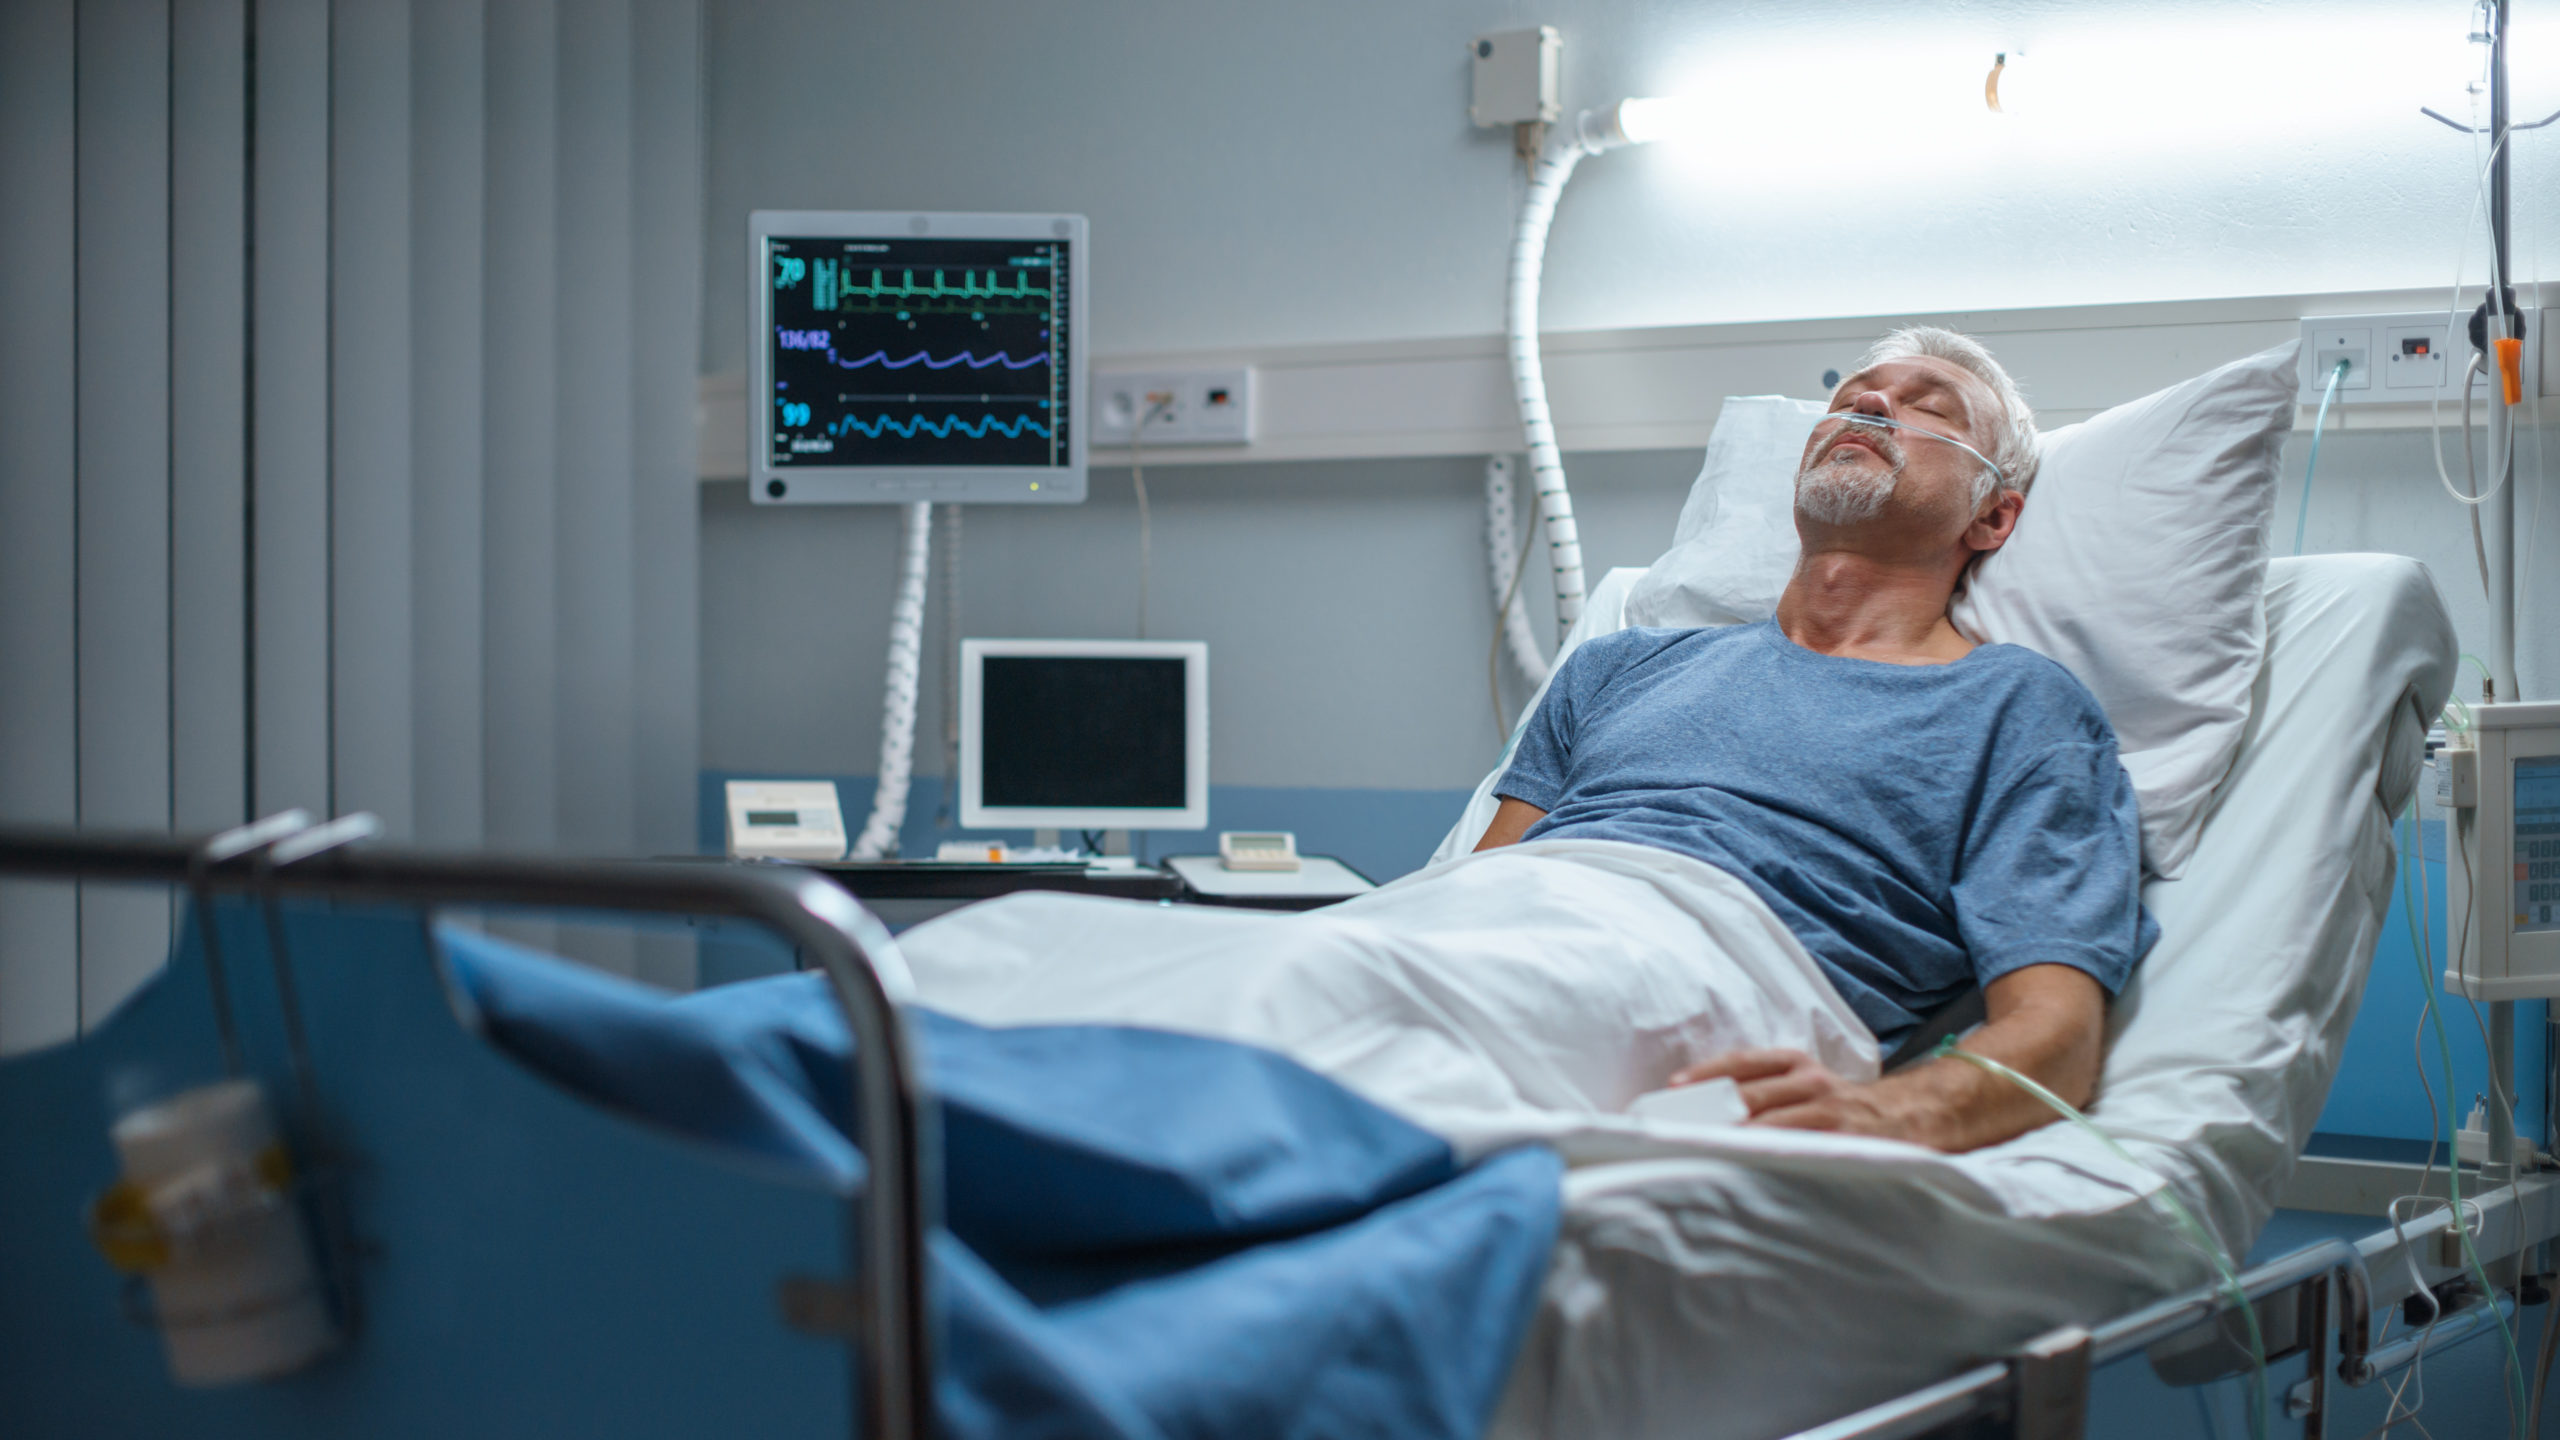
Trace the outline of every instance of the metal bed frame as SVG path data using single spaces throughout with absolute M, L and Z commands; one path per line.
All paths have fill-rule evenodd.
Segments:
M 367 815 L 316 825 L 290 812 L 205 839 L 0 827 L 0 875 L 179 886 L 202 904 L 216 893 L 304 896 L 422 906 L 486 905 L 736 918 L 764 925 L 795 945 L 803 963 L 825 971 L 855 1044 L 847 1083 L 868 1179 L 846 1202 L 846 1250 L 855 1260 L 855 1278 L 842 1284 L 787 1283 L 779 1300 L 794 1324 L 843 1333 L 849 1346 L 858 1435 L 913 1440 L 930 1428 L 933 1360 L 924 1268 L 925 1239 L 935 1220 L 927 1178 L 934 1135 L 912 1043 L 873 963 L 897 953 L 888 931 L 844 890 L 812 872 L 790 868 L 454 855 L 345 848 L 378 828 Z M 298 1028 L 289 969 L 280 968 L 288 1025 Z M 224 994 L 217 946 L 207 945 L 216 996 Z M 227 1051 L 237 1050 L 218 1006 Z
M 2304 1440 L 2323 1440 L 2333 1382 L 2361 1388 L 2422 1358 L 2487 1333 L 2516 1311 L 2516 1297 L 2504 1291 L 2485 1297 L 2470 1289 L 2448 1208 L 2353 1242 L 2321 1241 L 2244 1271 L 2238 1281 L 2259 1320 L 2268 1364 L 2307 1354 L 2307 1374 L 2280 1396 L 2285 1415 L 2301 1421 Z M 2219 1284 L 2188 1291 L 2092 1328 L 2067 1326 L 2045 1333 L 2010 1355 L 1798 1434 L 1790 1440 L 1917 1440 L 1921 1437 L 1991 1435 L 2020 1440 L 2075 1440 L 2085 1434 L 2091 1374 L 2096 1368 L 2147 1351 L 2155 1374 L 2172 1385 L 2199 1385 L 2244 1374 L 2255 1364 L 2231 1319 L 2238 1313 Z M 2474 1248 L 2499 1285 L 2520 1283 L 2520 1257 L 2560 1236 L 2560 1173 L 2539 1171 L 2464 1196 Z M 2423 1193 L 2427 1171 L 2418 1165 L 2322 1161 L 2314 1157 L 2287 1195 L 2326 1200 L 2319 1208 L 2381 1213 L 2390 1196 Z M 2433 1330 L 2375 1346 L 2373 1315 L 2415 1296 L 2422 1287 L 2436 1294 L 2444 1310 Z
M 869 1180 L 847 1200 L 845 1240 L 857 1273 L 851 1282 L 785 1281 L 777 1298 L 791 1324 L 846 1338 L 859 1435 L 911 1440 L 932 1429 L 934 1361 L 924 1256 L 936 1206 L 929 1185 L 934 1123 L 911 1043 L 874 962 L 897 955 L 886 928 L 834 882 L 801 868 L 453 855 L 346 848 L 378 829 L 366 815 L 315 825 L 291 812 L 204 839 L 0 827 L 0 875 L 174 885 L 205 905 L 214 894 L 294 895 L 425 907 L 483 905 L 736 918 L 769 927 L 826 975 L 856 1044 L 847 1081 Z M 2308 1374 L 2282 1397 L 2307 1440 L 2323 1437 L 2332 1380 L 2359 1387 L 2493 1327 L 2515 1300 L 2467 1292 L 2446 1209 L 2353 1243 L 2322 1241 L 2242 1273 L 2239 1286 L 2257 1314 L 2269 1363 L 2308 1354 Z M 2242 1373 L 2253 1364 L 2231 1321 L 2236 1312 L 2222 1286 L 2201 1287 L 2097 1326 L 2053 1329 L 2009 1355 L 1802 1433 L 1793 1440 L 1903 1440 L 1952 1435 L 2071 1440 L 2084 1435 L 2095 1368 L 2148 1350 L 2154 1370 L 2172 1384 L 2200 1384 Z M 2471 1208 L 2477 1253 L 2499 1260 L 2500 1285 L 2518 1283 L 2517 1256 L 2560 1236 L 2560 1173 L 2536 1173 L 2484 1187 Z M 2306 1160 L 2295 1190 L 2318 1191 L 2317 1208 L 2375 1211 L 2375 1200 L 2422 1189 L 2421 1168 Z M 2445 1316 L 2430 1333 L 2375 1347 L 2372 1315 L 2423 1288 L 2439 1294 Z M 290 967 L 278 965 L 290 1039 L 301 1050 Z M 223 995 L 218 944 L 208 943 L 206 960 Z M 230 1052 L 229 1015 L 217 1013 Z

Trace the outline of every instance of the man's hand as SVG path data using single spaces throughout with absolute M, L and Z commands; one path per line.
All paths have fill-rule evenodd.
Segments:
M 1810 1057 L 1791 1050 L 1757 1049 L 1732 1052 L 1675 1074 L 1674 1085 L 1725 1077 L 1736 1081 L 1755 1125 L 1885 1136 L 1955 1153 L 2001 1142 L 2058 1118 L 2052 1110 L 2012 1082 L 1950 1057 L 1922 1061 L 1871 1083 L 1846 1081 Z M 2044 963 L 2015 970 L 1984 987 L 1987 1023 L 1964 1040 L 1965 1048 L 2000 1061 L 2052 1090 L 2075 1106 L 2085 1106 L 2094 1092 L 2100 1066 L 2106 996 L 2096 979 L 2073 967 Z

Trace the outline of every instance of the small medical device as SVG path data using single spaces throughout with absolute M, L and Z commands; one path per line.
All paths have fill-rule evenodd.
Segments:
M 960 650 L 959 823 L 968 828 L 1205 830 L 1208 816 L 1208 718 L 1207 645 L 1197 641 L 1091 641 L 965 639 Z
M 1086 218 L 1080 215 L 758 211 L 750 215 L 749 475 L 751 499 L 758 503 L 1079 503 L 1086 494 Z
M 1293 832 L 1230 832 L 1221 832 L 1219 839 L 1219 852 L 1222 868 L 1231 871 L 1297 872 L 1301 867 Z
M 727 847 L 731 857 L 829 862 L 843 859 L 849 845 L 835 783 L 823 781 L 726 781 Z
M 2451 844 L 2448 859 L 2448 983 L 2475 999 L 2501 1001 L 2560 996 L 2560 702 L 2484 704 L 2472 708 L 2469 742 L 2439 751 L 2439 800 L 2447 807 Z

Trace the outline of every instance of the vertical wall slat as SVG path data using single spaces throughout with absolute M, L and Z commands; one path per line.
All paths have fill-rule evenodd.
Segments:
M 78 17 L 77 98 L 78 516 L 76 528 L 80 821 L 90 828 L 164 830 L 171 824 L 170 709 L 170 373 L 169 12 L 167 0 L 83 0 Z M 164 897 L 120 887 L 86 886 L 81 898 L 81 1023 L 92 1026 L 163 963 L 171 911 Z
M 172 771 L 174 824 L 182 831 L 212 830 L 241 823 L 247 816 L 244 349 L 246 18 L 244 0 L 185 0 L 171 10 L 170 183 L 170 418 Z
M 78 819 L 75 602 L 73 548 L 76 447 L 73 416 L 75 336 L 75 18 L 72 0 L 27 0 L 0 6 L 0 257 L 0 426 L 0 822 L 69 825 Z M 78 1025 L 78 908 L 69 887 L 0 881 L 0 1054 L 28 1049 L 73 1035 Z
M 495 847 L 548 850 L 557 840 L 555 534 L 556 357 L 555 306 L 558 25 L 550 0 L 512 0 L 487 11 L 483 352 L 484 780 L 486 839 Z
M 702 222 L 701 12 L 697 0 L 636 0 L 633 11 L 634 134 L 632 336 L 634 569 L 630 578 L 635 647 L 633 673 L 635 838 L 642 854 L 690 853 L 696 841 L 696 787 L 687 779 L 699 770 L 699 482 L 695 474 L 694 408 L 678 399 L 695 385 L 700 318 Z M 692 945 L 643 940 L 638 958 L 641 977 L 673 988 L 690 989 L 698 975 Z
M 554 559 L 558 628 L 555 753 L 560 847 L 575 854 L 628 854 L 634 843 L 633 576 L 633 25 L 630 0 L 562 0 L 559 33 L 577 38 L 558 53 L 558 199 L 554 328 L 558 406 L 548 421 L 556 432 L 557 508 Z M 567 937 L 585 960 L 628 972 L 632 948 L 593 934 Z
M 329 665 L 329 224 L 330 16 L 327 0 L 255 0 L 253 333 L 252 626 L 253 808 L 262 814 L 296 805 L 323 814 L 330 812 Z
M 330 666 L 333 807 L 376 812 L 392 837 L 407 840 L 415 830 L 411 510 L 412 429 L 410 19 L 406 0 L 338 0 L 331 19 L 329 224 Z
M 413 0 L 411 282 L 413 681 L 416 836 L 427 844 L 474 847 L 483 841 L 482 504 L 482 343 L 485 123 L 483 0 Z

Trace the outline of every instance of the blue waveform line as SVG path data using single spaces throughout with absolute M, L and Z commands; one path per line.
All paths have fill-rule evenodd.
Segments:
M 998 365 L 1013 372 L 1051 362 L 1047 351 L 1037 352 L 1017 360 L 1007 350 L 980 357 L 968 349 L 946 358 L 936 358 L 923 349 L 901 359 L 890 359 L 884 348 L 857 359 L 846 360 L 835 351 L 830 334 L 825 329 L 803 330 L 777 327 L 778 345 L 784 350 L 823 350 L 832 364 L 850 370 L 877 365 L 893 370 L 909 368 L 920 363 L 930 370 L 940 371 L 963 365 L 974 371 Z
M 945 439 L 955 432 L 974 438 L 982 438 L 991 431 L 1016 439 L 1026 431 L 1045 438 L 1050 436 L 1049 428 L 1026 416 L 1010 421 L 990 414 L 973 423 L 950 413 L 938 422 L 918 414 L 904 421 L 883 414 L 871 423 L 849 414 L 827 427 L 828 433 L 837 436 L 858 432 L 869 438 L 878 438 L 885 433 L 893 433 L 903 438 L 913 438 L 921 432 Z

